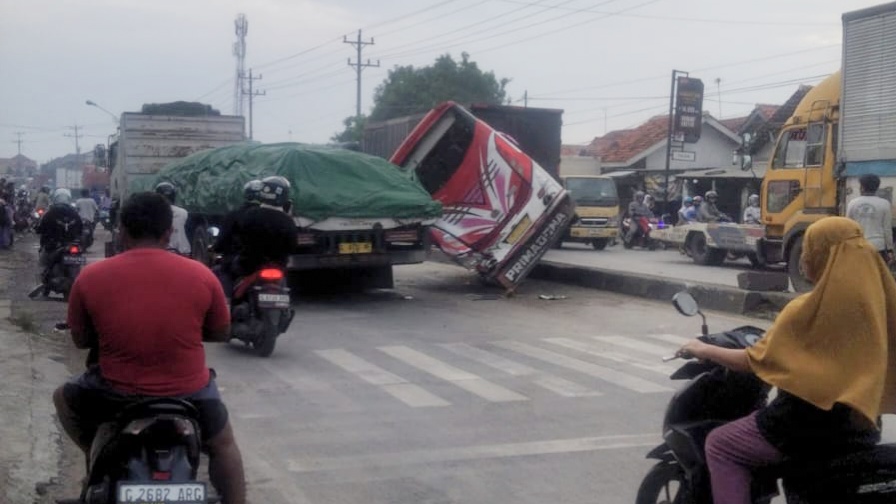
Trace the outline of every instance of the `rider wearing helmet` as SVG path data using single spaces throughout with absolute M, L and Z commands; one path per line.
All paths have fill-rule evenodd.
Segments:
M 718 199 L 718 195 L 716 191 L 710 190 L 705 193 L 705 199 L 698 209 L 697 216 L 698 221 L 703 222 L 729 222 L 732 220 L 727 216 L 719 211 L 716 204 Z
M 168 201 L 171 206 L 173 216 L 172 225 L 172 231 L 169 243 L 168 248 L 184 256 L 190 256 L 191 252 L 191 246 L 186 231 L 186 227 L 189 216 L 187 210 L 175 204 L 176 200 L 177 191 L 174 185 L 169 182 L 161 182 L 155 186 L 155 192 L 162 195 Z
M 242 223 L 248 210 L 260 206 L 260 195 L 263 185 L 260 179 L 254 179 L 244 184 L 243 189 L 244 202 L 240 207 L 228 213 L 223 220 L 220 233 L 211 250 L 222 256 L 219 264 L 215 266 L 215 271 L 224 289 L 225 294 L 229 296 L 232 290 L 232 278 L 238 276 L 236 270 L 236 260 L 242 248 L 240 237 L 243 228 Z
M 696 209 L 693 198 L 689 196 L 685 196 L 682 201 L 682 206 L 678 212 L 678 224 L 680 225 L 696 221 Z
M 743 219 L 743 224 L 760 224 L 761 212 L 759 204 L 759 195 L 755 194 L 751 194 L 748 199 L 748 207 L 744 210 Z
M 82 232 L 82 221 L 77 211 L 72 205 L 72 199 L 71 192 L 67 189 L 61 188 L 55 190 L 52 196 L 52 204 L 41 219 L 35 230 L 40 236 L 40 264 L 45 267 L 51 266 L 61 253 L 63 248 L 67 243 L 79 240 Z
M 244 187 L 244 195 L 247 200 L 241 213 L 235 216 L 229 238 L 221 236 L 229 240 L 234 240 L 239 248 L 236 256 L 229 266 L 223 264 L 219 274 L 226 295 L 230 296 L 232 292 L 232 279 L 247 275 L 257 270 L 266 264 L 276 264 L 285 268 L 296 243 L 297 233 L 296 224 L 285 210 L 290 204 L 291 183 L 282 176 L 270 176 L 260 180 L 260 186 L 252 181 Z
M 629 203 L 628 212 L 631 223 L 624 238 L 626 242 L 632 240 L 640 229 L 644 233 L 645 231 L 644 227 L 646 224 L 645 220 L 653 217 L 653 212 L 645 201 L 645 193 L 639 190 L 635 192 L 633 201 Z

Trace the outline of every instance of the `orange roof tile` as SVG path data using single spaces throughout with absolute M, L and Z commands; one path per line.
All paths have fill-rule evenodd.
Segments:
M 590 145 L 591 152 L 600 157 L 603 163 L 620 163 L 625 162 L 659 142 L 664 140 L 667 136 L 669 116 L 667 115 L 653 117 L 641 125 L 633 129 L 612 131 L 601 137 L 595 138 Z

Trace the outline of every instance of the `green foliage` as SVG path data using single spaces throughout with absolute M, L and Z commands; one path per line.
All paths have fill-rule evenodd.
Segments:
M 505 87 L 511 80 L 506 78 L 497 79 L 492 71 L 483 72 L 476 63 L 469 60 L 469 53 L 463 52 L 461 61 L 456 61 L 448 53 L 438 57 L 433 65 L 420 68 L 410 66 L 397 66 L 389 71 L 389 75 L 375 90 L 373 110 L 369 116 L 362 117 L 358 122 L 353 116 L 344 120 L 345 130 L 332 136 L 334 141 L 355 141 L 360 140 L 365 121 L 379 121 L 426 112 L 441 102 L 452 100 L 464 105 L 479 103 L 502 104 L 506 99 Z
M 352 116 L 344 119 L 343 122 L 345 128 L 342 132 L 335 134 L 331 137 L 331 141 L 337 143 L 345 143 L 360 142 L 364 127 L 368 119 L 367 116 L 361 115 L 363 116 L 357 117 Z

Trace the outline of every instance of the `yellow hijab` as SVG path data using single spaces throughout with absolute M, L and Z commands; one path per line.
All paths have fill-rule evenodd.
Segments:
M 837 403 L 848 405 L 874 423 L 881 413 L 896 413 L 896 284 L 886 265 L 872 245 L 864 239 L 861 227 L 854 221 L 841 217 L 828 217 L 813 223 L 805 232 L 801 262 L 808 276 L 816 281 L 814 289 L 788 303 L 764 338 L 747 352 L 751 367 L 761 379 L 822 409 L 829 410 Z

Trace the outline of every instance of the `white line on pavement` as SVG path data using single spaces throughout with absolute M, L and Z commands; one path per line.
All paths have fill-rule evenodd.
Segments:
M 481 363 L 511 375 L 532 377 L 534 383 L 546 389 L 565 397 L 585 397 L 603 395 L 599 392 L 571 381 L 540 371 L 528 366 L 465 343 L 447 343 L 440 346 L 459 355 Z
M 514 341 L 499 341 L 491 343 L 497 346 L 511 350 L 534 358 L 589 375 L 627 389 L 642 393 L 663 392 L 670 391 L 671 389 L 632 375 L 589 362 L 546 350 L 527 344 Z
M 636 357 L 611 351 L 607 349 L 606 345 L 574 340 L 567 338 L 545 338 L 543 341 L 561 346 L 606 359 L 626 364 L 638 368 L 643 369 L 661 374 L 667 377 L 673 373 L 677 368 L 669 365 L 665 365 L 657 359 L 657 362 L 646 362 L 641 360 Z M 674 350 L 669 350 L 668 355 L 674 353 Z
M 628 348 L 649 354 L 659 356 L 666 356 L 675 353 L 666 347 L 622 336 L 596 336 L 592 338 L 599 341 L 616 345 Z
M 407 364 L 439 378 L 447 381 L 475 395 L 492 402 L 526 401 L 528 398 L 513 391 L 491 382 L 468 372 L 452 366 L 423 353 L 404 346 L 385 346 L 377 349 Z
M 330 349 L 328 350 L 316 350 L 315 353 L 337 366 L 357 376 L 367 382 L 380 387 L 387 393 L 412 407 L 434 407 L 451 405 L 450 403 L 416 385 L 410 383 L 406 380 L 358 357 L 342 349 Z
M 311 458 L 291 459 L 286 462 L 287 470 L 295 472 L 335 471 L 378 467 L 390 467 L 452 462 L 539 455 L 561 454 L 618 449 L 625 449 L 656 446 L 662 441 L 656 433 L 592 437 L 472 446 L 417 450 L 412 451 L 325 458 Z

